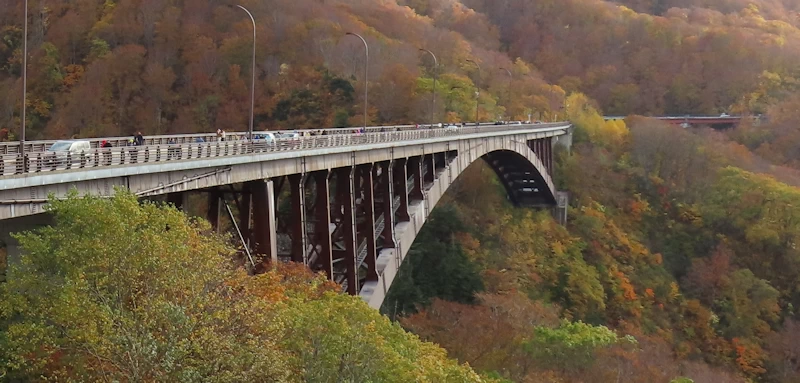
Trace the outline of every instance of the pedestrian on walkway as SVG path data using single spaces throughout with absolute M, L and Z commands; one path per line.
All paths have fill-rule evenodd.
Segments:
M 140 146 L 144 145 L 144 140 L 143 136 L 141 132 L 137 132 L 134 137 L 134 142 L 136 146 Z

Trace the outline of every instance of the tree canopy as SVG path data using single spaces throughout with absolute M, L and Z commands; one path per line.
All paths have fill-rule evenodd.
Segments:
M 0 285 L 0 378 L 12 381 L 46 379 L 76 381 L 178 381 L 182 382 L 283 381 L 377 381 L 479 382 L 483 380 L 468 368 L 448 359 L 442 349 L 407 333 L 357 298 L 341 295 L 320 275 L 313 275 L 301 266 L 289 265 L 252 277 L 230 265 L 232 250 L 221 238 L 210 233 L 208 222 L 190 219 L 172 206 L 138 201 L 134 195 L 120 190 L 112 199 L 71 196 L 64 201 L 52 201 L 49 207 L 55 218 L 55 225 L 16 235 L 25 251 L 20 263 L 10 265 L 8 280 Z

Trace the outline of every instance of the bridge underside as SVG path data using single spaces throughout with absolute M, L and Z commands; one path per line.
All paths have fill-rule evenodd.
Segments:
M 226 217 L 233 223 L 247 249 L 271 262 L 282 260 L 300 262 L 342 284 L 348 293 L 361 296 L 373 308 L 380 306 L 402 262 L 430 213 L 447 189 L 470 164 L 479 159 L 485 160 L 498 175 L 513 203 L 523 206 L 543 207 L 555 205 L 555 192 L 551 178 L 553 145 L 569 131 L 565 129 L 544 134 L 517 134 L 494 137 L 480 137 L 449 142 L 419 144 L 414 146 L 327 154 L 314 157 L 277 159 L 269 163 L 222 164 L 214 167 L 175 171 L 170 174 L 142 174 L 135 177 L 110 177 L 84 186 L 80 183 L 59 184 L 57 191 L 65 193 L 71 185 L 97 195 L 112 195 L 114 185 L 123 186 L 144 197 L 165 195 L 169 201 L 179 206 L 183 205 L 188 191 L 208 196 L 207 218 L 216 226 Z M 41 211 L 41 190 L 29 188 L 31 199 L 11 207 L 32 214 Z
M 341 284 L 349 294 L 359 295 L 376 309 L 380 306 L 414 240 L 438 201 L 462 171 L 478 158 L 486 161 L 498 175 L 513 203 L 523 206 L 549 207 L 555 204 L 549 173 L 552 168 L 552 141 L 550 137 L 531 141 L 524 146 L 514 144 L 484 153 L 474 151 L 461 154 L 457 151 L 446 151 L 363 164 L 245 182 L 238 190 L 232 189 L 230 201 L 235 202 L 238 212 L 238 226 L 249 247 L 272 260 L 301 262 Z M 218 188 L 209 193 L 210 221 L 218 223 L 226 192 Z

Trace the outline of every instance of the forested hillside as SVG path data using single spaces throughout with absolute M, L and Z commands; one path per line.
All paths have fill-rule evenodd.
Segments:
M 797 184 L 797 171 L 770 164 L 718 132 L 694 132 L 637 117 L 623 122 L 604 122 L 579 94 L 569 99 L 578 142 L 571 154 L 560 152 L 556 178 L 572 198 L 567 228 L 559 226 L 548 213 L 510 207 L 492 170 L 479 164 L 464 175 L 421 233 L 383 309 L 410 330 L 447 348 L 450 354 L 480 370 L 520 382 L 668 382 L 683 375 L 697 382 L 794 382 L 800 379 L 800 366 L 796 359 L 798 332 L 796 308 L 800 303 L 800 261 L 795 244 L 800 227 L 800 190 L 777 179 Z
M 480 89 L 480 118 L 562 118 L 563 96 L 578 90 L 592 97 L 608 114 L 765 113 L 768 105 L 795 89 L 800 45 L 796 5 L 788 1 L 769 0 L 751 1 L 696 0 L 652 1 L 550 0 L 538 1 L 512 0 L 278 0 L 267 3 L 248 1 L 241 3 L 252 11 L 257 22 L 256 123 L 260 130 L 357 125 L 363 91 L 363 46 L 345 31 L 363 33 L 370 45 L 370 122 L 374 124 L 428 122 L 433 70 L 432 60 L 417 49 L 431 49 L 440 61 L 436 120 L 471 120 L 475 114 L 475 83 Z M 149 133 L 243 130 L 247 125 L 252 27 L 246 14 L 237 8 L 204 0 L 31 0 L 29 16 L 30 35 L 28 136 L 32 138 L 129 134 L 137 130 Z M 13 136 L 18 131 L 21 101 L 22 1 L 2 0 L 0 16 L 0 128 Z M 467 58 L 481 63 L 480 72 Z
M 120 191 L 113 199 L 79 198 L 76 193 L 62 201 L 53 201 L 54 226 L 18 235 L 26 255 L 10 267 L 8 280 L 0 284 L 0 382 L 76 381 L 82 382 L 331 382 L 343 379 L 355 382 L 485 382 L 471 369 L 446 358 L 445 351 L 408 333 L 370 308 L 359 298 L 337 293 L 340 287 L 298 265 L 283 265 L 252 277 L 232 264 L 234 249 L 203 220 L 191 219 L 173 206 L 140 201 L 131 193 Z
M 557 152 L 556 183 L 571 194 L 568 225 L 562 228 L 545 212 L 510 207 L 490 168 L 477 164 L 459 178 L 421 233 L 381 311 L 421 338 L 442 345 L 452 357 L 497 381 L 552 382 L 793 382 L 800 381 L 800 253 L 800 170 L 800 4 L 792 0 L 306 0 L 243 1 L 257 21 L 256 68 L 250 68 L 252 25 L 242 9 L 206 0 L 31 0 L 29 15 L 28 139 L 247 129 L 251 70 L 256 72 L 256 129 L 320 128 L 361 124 L 364 86 L 368 86 L 370 124 L 429 122 L 434 61 L 419 48 L 434 51 L 439 61 L 435 120 L 459 121 L 507 119 L 568 119 L 576 125 L 573 152 Z M 332 379 L 344 370 L 365 381 L 481 381 L 469 367 L 448 360 L 441 349 L 422 342 L 354 300 L 331 293 L 323 280 L 291 268 L 248 279 L 222 266 L 219 256 L 233 251 L 217 240 L 203 239 L 203 227 L 167 208 L 137 204 L 131 195 L 110 201 L 74 200 L 59 204 L 66 225 L 22 237 L 33 259 L 22 267 L 31 276 L 0 284 L 0 378 L 23 380 L 35 376 L 132 380 L 289 380 L 287 370 L 314 382 Z M 0 140 L 15 139 L 20 125 L 23 10 L 20 0 L 0 0 Z M 641 117 L 605 122 L 601 115 L 764 114 L 760 125 L 746 121 L 731 131 L 684 130 Z M 163 258 L 144 243 L 100 252 L 83 226 L 97 218 L 118 221 L 92 228 L 116 242 L 142 234 L 128 221 L 150 216 L 170 228 Z M 142 263 L 176 271 L 176 275 L 119 272 L 131 253 Z M 347 32 L 362 33 L 370 46 L 369 79 L 364 81 L 364 46 Z M 169 247 L 186 239 L 201 255 L 184 267 L 185 248 Z M 162 286 L 147 294 L 144 306 L 130 305 L 144 284 Z M 74 236 L 83 253 L 62 247 L 58 238 Z M 56 264 L 43 261 L 50 252 L 60 256 Z M 188 290 L 204 291 L 192 300 L 181 292 Z M 116 337 L 117 326 L 135 335 Z M 172 358 L 186 358 L 181 368 L 174 367 Z M 120 283 L 102 273 L 120 273 Z M 143 365 L 156 375 L 140 376 Z M 163 226 L 142 226 L 160 234 Z M 131 216 L 112 214 L 123 207 Z M 349 340 L 360 335 L 358 349 Z
M 797 73 L 796 63 L 800 57 L 800 32 L 797 28 L 797 18 L 783 12 L 779 2 L 748 1 L 738 8 L 733 1 L 639 1 L 637 9 L 664 10 L 659 17 L 635 12 L 607 1 L 591 0 L 560 0 L 530 1 L 508 0 L 464 0 L 465 4 L 486 15 L 499 30 L 500 41 L 511 56 L 529 60 L 544 74 L 546 79 L 570 92 L 580 90 L 599 102 L 604 112 L 611 114 L 664 114 L 765 112 L 766 105 L 783 91 L 795 89 Z

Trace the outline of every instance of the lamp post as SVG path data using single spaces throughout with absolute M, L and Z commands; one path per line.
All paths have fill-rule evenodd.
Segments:
M 478 69 L 478 81 L 476 81 L 476 122 L 476 126 L 478 125 L 479 121 L 479 97 L 480 93 L 479 91 L 480 87 L 481 73 L 481 68 L 479 64 L 475 61 L 467 58 L 466 62 L 470 62 L 474 64 L 475 64 Z
M 511 90 L 511 86 L 513 82 L 513 75 L 511 71 L 505 68 L 501 67 L 500 70 L 502 70 L 506 71 L 509 76 L 511 80 L 508 90 L 508 95 L 509 113 L 509 117 L 512 121 L 514 119 L 514 115 L 511 114 L 510 109 L 510 108 L 512 104 Z
M 23 46 L 23 62 L 22 69 L 23 91 L 21 121 L 20 148 L 19 150 L 22 162 L 22 171 L 23 173 L 27 172 L 27 161 L 25 151 L 26 114 L 26 102 L 27 80 L 27 35 L 28 25 L 27 21 L 28 13 L 28 1 L 24 0 L 24 23 Z
M 368 76 L 369 54 L 369 50 L 368 45 L 365 39 L 361 35 L 347 31 L 346 35 L 350 35 L 358 37 L 364 43 L 365 48 L 364 83 L 364 128 L 366 129 L 367 125 L 368 111 Z
M 251 75 L 251 96 L 249 124 L 248 136 L 248 140 L 252 142 L 253 129 L 254 117 L 254 97 L 255 75 L 255 70 L 256 36 L 256 26 L 255 21 L 250 11 L 244 7 L 240 5 L 235 5 L 239 8 L 245 11 L 251 19 L 253 27 L 253 37 L 252 52 Z
M 434 66 L 433 87 L 432 96 L 431 119 L 431 124 L 434 124 L 436 119 L 435 118 L 436 93 L 436 86 L 438 74 L 438 61 L 436 57 L 433 52 L 427 49 L 419 48 L 420 51 L 429 53 L 433 57 L 434 61 Z

